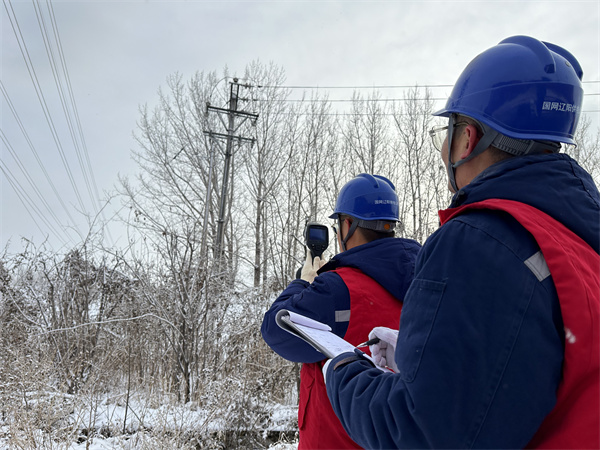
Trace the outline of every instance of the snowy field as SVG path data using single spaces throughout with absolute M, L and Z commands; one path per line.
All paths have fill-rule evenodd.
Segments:
M 226 430 L 231 430 L 232 426 L 210 416 L 214 415 L 192 403 L 183 406 L 153 405 L 136 399 L 125 405 L 122 400 L 108 397 L 98 401 L 87 402 L 68 396 L 53 397 L 45 396 L 38 402 L 30 399 L 20 412 L 3 415 L 0 428 L 0 449 L 84 449 L 88 450 L 113 449 L 212 449 L 239 448 L 266 448 L 280 450 L 297 450 L 294 433 L 297 410 L 296 406 L 274 405 L 268 409 L 269 417 L 264 430 L 248 429 L 248 435 L 255 436 L 254 445 L 247 443 L 236 445 Z
M 122 449 L 155 448 L 166 448 L 164 447 L 158 447 L 149 439 L 142 437 L 135 436 L 126 440 L 122 438 L 112 438 L 100 440 L 94 439 L 88 447 L 86 443 L 76 444 L 67 448 L 75 450 L 81 450 L 85 449 L 94 450 Z M 297 450 L 297 443 L 276 443 L 267 448 L 274 450 Z

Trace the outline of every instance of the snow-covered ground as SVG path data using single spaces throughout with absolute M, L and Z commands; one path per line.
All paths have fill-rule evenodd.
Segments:
M 131 399 L 127 406 L 121 398 L 105 397 L 96 401 L 70 396 L 53 397 L 41 396 L 39 402 L 31 401 L 20 411 L 13 412 L 1 418 L 0 425 L 0 448 L 75 449 L 97 450 L 104 449 L 160 449 L 205 448 L 209 449 L 236 448 L 230 443 L 226 448 L 224 444 L 226 431 L 232 426 L 214 418 L 215 414 L 192 403 L 184 405 L 159 405 L 137 398 Z M 262 430 L 252 429 L 247 432 L 256 437 L 256 448 L 267 448 L 279 450 L 297 450 L 297 442 L 293 442 L 293 431 L 296 424 L 297 407 L 273 404 L 267 408 L 269 418 Z M 272 443 L 260 445 L 259 441 Z
M 162 442 L 159 442 L 149 437 L 139 433 L 126 438 L 121 437 L 109 438 L 92 438 L 89 443 L 85 442 L 79 444 L 75 444 L 67 448 L 74 450 L 91 450 L 138 449 L 142 448 L 149 449 L 165 448 Z M 268 447 L 271 450 L 297 450 L 298 446 L 298 442 L 292 443 L 282 443 L 274 444 Z
M 125 439 L 121 437 L 104 439 L 94 438 L 89 444 L 87 443 L 76 444 L 67 448 L 75 450 L 109 450 L 118 449 L 159 448 L 166 448 L 159 446 L 155 446 L 151 439 L 136 435 Z M 273 450 L 297 450 L 298 446 L 297 443 L 276 443 L 267 448 Z

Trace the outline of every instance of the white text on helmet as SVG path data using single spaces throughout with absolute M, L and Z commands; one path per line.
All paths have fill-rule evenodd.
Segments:
M 545 101 L 543 104 L 542 110 L 554 110 L 568 112 L 577 112 L 578 108 L 577 105 L 572 104 L 555 102 Z

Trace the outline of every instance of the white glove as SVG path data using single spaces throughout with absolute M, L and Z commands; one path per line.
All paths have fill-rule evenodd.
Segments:
M 326 261 L 322 261 L 320 257 L 315 257 L 313 261 L 310 250 L 307 248 L 306 260 L 304 265 L 302 269 L 300 278 L 310 283 L 312 283 L 317 275 L 317 271 L 326 263 Z
M 333 359 L 328 359 L 322 368 L 322 371 L 324 379 L 324 383 L 326 386 L 326 383 L 327 371 L 332 360 Z
M 399 373 L 395 360 L 395 350 L 398 338 L 399 331 L 384 327 L 375 327 L 369 334 L 369 339 L 378 338 L 381 340 L 376 344 L 368 346 L 373 360 L 380 367 L 387 367 L 393 370 L 394 372 Z

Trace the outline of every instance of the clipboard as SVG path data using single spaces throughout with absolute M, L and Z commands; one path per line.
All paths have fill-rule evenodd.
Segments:
M 276 314 L 276 323 L 284 330 L 302 339 L 329 359 L 333 358 L 343 353 L 350 352 L 355 353 L 356 347 L 333 333 L 331 327 L 325 324 L 296 313 L 283 309 Z M 363 353 L 366 358 L 371 359 L 370 356 Z

